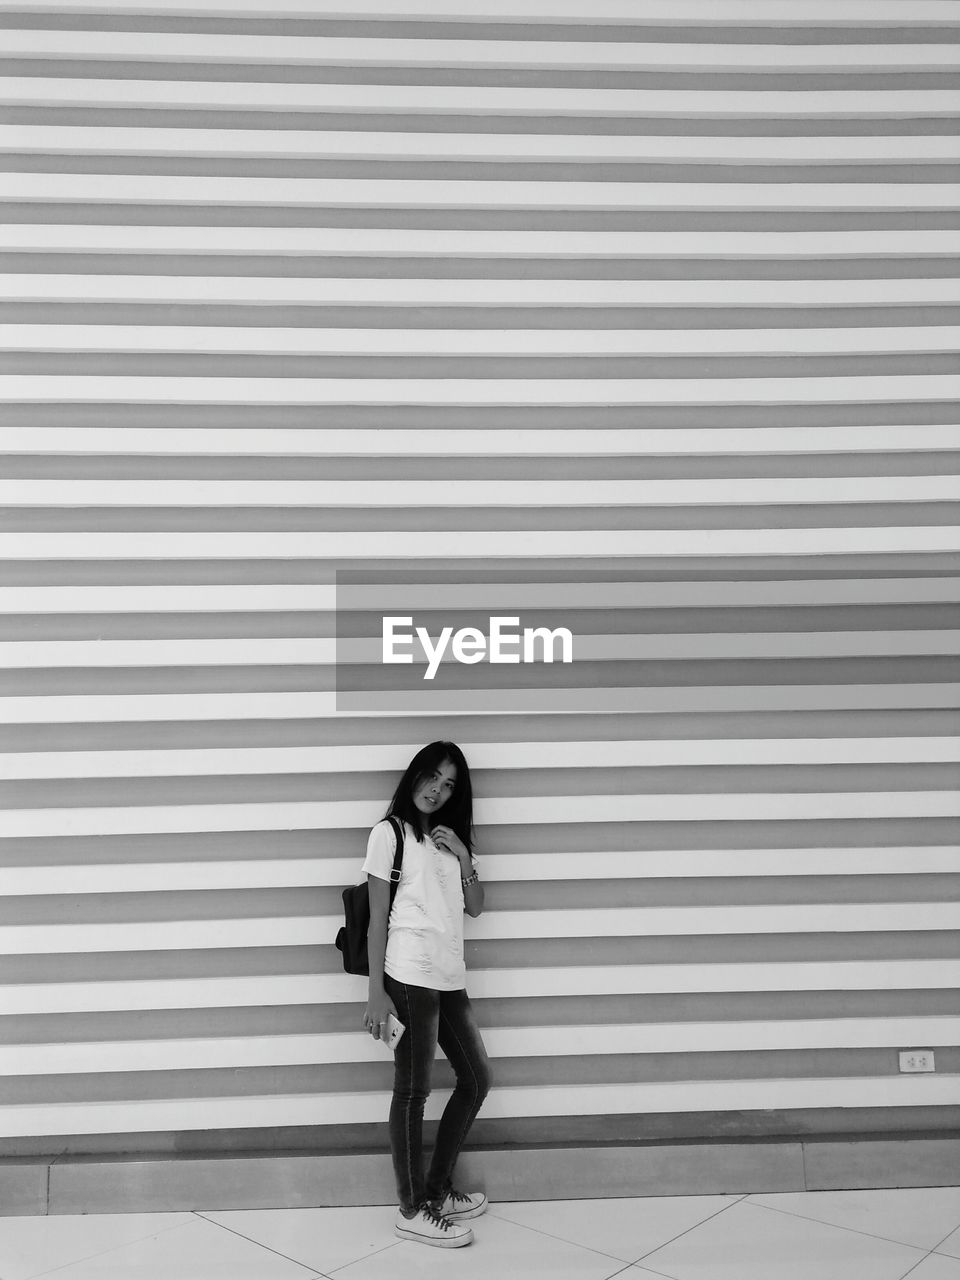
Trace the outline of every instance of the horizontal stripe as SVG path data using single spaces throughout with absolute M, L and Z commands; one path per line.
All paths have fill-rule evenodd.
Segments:
M 677 712 L 846 710 L 866 708 L 939 708 L 955 706 L 960 695 L 960 683 L 917 683 L 883 685 L 765 686 L 760 692 L 734 687 L 715 687 L 589 690 L 572 692 L 568 699 L 562 690 L 551 690 L 549 702 L 531 692 L 517 690 L 511 695 L 516 711 L 530 710 L 533 703 L 543 703 L 535 709 L 544 714 L 579 713 L 654 713 Z M 0 724 L 34 724 L 139 722 L 292 719 L 335 719 L 339 714 L 334 693 L 287 692 L 215 694 L 52 695 L 29 697 L 7 697 L 0 700 Z M 352 715 L 382 718 L 407 714 L 415 710 L 385 696 L 368 712 L 353 708 Z M 474 699 L 470 714 L 491 715 L 488 693 Z M 444 706 L 431 704 L 431 715 L 446 714 Z M 464 696 L 457 703 L 471 701 Z
M 813 25 L 910 23 L 956 22 L 956 10 L 953 0 L 885 0 L 880 15 L 873 0 L 766 0 L 761 14 L 752 0 L 724 0 L 721 14 L 712 0 L 674 0 L 669 16 L 674 23 L 742 23 L 775 29 L 783 23 Z M 585 14 L 575 0 L 524 0 L 518 4 L 503 0 L 486 0 L 468 12 L 458 0 L 418 0 L 416 18 L 461 22 L 480 21 L 583 23 Z M 638 23 L 643 22 L 664 23 L 664 13 L 656 0 L 595 0 L 589 14 L 591 26 L 607 22 Z M 350 19 L 411 19 L 408 0 L 364 0 L 350 6 Z M 229 17 L 260 15 L 275 19 L 278 12 L 262 0 L 204 0 L 204 12 Z M 285 0 L 283 16 L 344 18 L 343 0 Z M 196 6 L 186 0 L 124 0 L 124 12 L 129 15 L 167 13 L 195 16 Z M 96 9 L 89 0 L 57 0 L 58 11 L 86 13 Z M 49 10 L 49 0 L 17 0 L 16 11 Z
M 928 424 L 908 426 L 831 427 L 815 431 L 804 427 L 722 428 L 691 429 L 677 428 L 535 430 L 411 429 L 369 429 L 198 428 L 0 426 L 0 452 L 43 455 L 48 453 L 183 456 L 222 456 L 226 467 L 232 457 L 259 456 L 372 457 L 395 456 L 464 457 L 487 456 L 575 457 L 644 455 L 825 454 L 848 452 L 949 450 L 956 447 L 960 426 Z M 134 422 L 140 415 L 130 410 Z
M 873 118 L 880 117 L 952 116 L 956 109 L 955 93 L 941 90 L 820 90 L 816 92 L 746 90 L 730 91 L 505 88 L 474 86 L 466 96 L 462 87 L 379 85 L 374 98 L 369 86 L 348 84 L 173 81 L 11 76 L 0 82 L 0 103 L 46 106 L 57 104 L 87 106 L 230 108 L 373 113 L 457 113 L 465 116 L 495 114 L 650 116 L 720 115 L 768 118 L 772 116 Z
M 511 356 L 607 356 L 694 355 L 713 357 L 724 355 L 824 355 L 954 351 L 960 343 L 960 329 L 954 326 L 895 328 L 684 330 L 501 330 L 283 329 L 151 326 L 47 325 L 0 325 L 0 350 L 13 351 L 224 353 L 228 352 L 321 355 Z M 500 433 L 504 449 L 510 441 Z
M 898 399 L 919 401 L 953 399 L 960 393 L 960 376 L 940 375 L 809 378 L 577 379 L 519 379 L 506 382 L 496 379 L 414 379 L 157 377 L 141 376 L 27 375 L 6 374 L 0 388 L 0 401 L 101 401 L 202 403 L 407 404 L 661 404 L 849 402 L 862 403 Z
M 951 1077 L 909 1076 L 904 1077 L 791 1080 L 712 1081 L 547 1087 L 496 1088 L 484 1104 L 487 1118 L 539 1115 L 598 1115 L 700 1111 L 786 1110 L 804 1108 L 924 1105 L 945 1105 L 955 1102 L 956 1088 Z M 145 1132 L 380 1122 L 390 1107 L 390 1093 L 368 1092 L 350 1094 L 199 1098 L 130 1102 L 8 1106 L 2 1109 L 0 1123 L 4 1137 L 55 1134 Z M 425 1119 L 436 1120 L 442 1109 L 443 1099 L 433 1094 L 426 1103 Z
M 704 1053 L 821 1048 L 890 1047 L 908 1043 L 930 1045 L 952 1044 L 960 1031 L 960 1019 L 947 1017 L 864 1019 L 844 1018 L 738 1023 L 721 1022 L 644 1026 L 588 1025 L 582 1026 L 484 1027 L 484 1043 L 491 1058 L 573 1056 L 589 1045 L 590 1055 L 699 1052 Z M 364 1030 L 348 1033 L 196 1038 L 192 1039 L 0 1045 L 0 1076 L 206 1069 L 213 1068 L 383 1062 L 383 1049 Z
M 382 817 L 382 802 L 358 801 L 197 805 L 157 807 L 8 810 L 4 820 L 8 837 L 43 837 L 174 832 L 304 830 L 370 827 Z M 605 822 L 670 821 L 767 821 L 960 816 L 960 795 L 938 791 L 892 792 L 750 793 L 691 795 L 604 795 L 602 801 Z M 499 797 L 478 802 L 476 815 L 479 825 L 550 822 L 595 822 L 598 800 L 596 796 Z
M 14 300 L 106 301 L 234 303 L 259 304 L 275 303 L 357 307 L 533 307 L 619 308 L 626 307 L 723 307 L 731 305 L 729 282 L 711 280 L 689 281 L 580 280 L 576 282 L 545 280 L 338 279 L 298 278 L 57 275 L 53 274 L 0 274 L 0 298 Z M 952 280 L 882 280 L 738 281 L 736 306 L 852 306 L 867 307 L 950 304 L 957 303 L 957 284 Z
M 635 582 L 545 581 L 536 584 L 536 600 L 541 607 L 567 607 L 574 601 L 579 608 L 756 608 L 944 602 L 960 604 L 960 583 L 954 578 L 918 577 L 765 581 Z M 185 612 L 331 612 L 337 608 L 337 587 L 316 584 L 168 585 L 123 585 L 0 586 L 0 614 L 111 614 Z M 443 582 L 443 601 L 448 608 L 479 609 L 529 605 L 531 596 L 529 584 L 476 582 L 468 585 Z M 354 608 L 369 590 L 371 601 L 387 608 L 428 609 L 437 599 L 436 583 L 394 583 L 386 581 L 363 588 L 354 583 L 348 590 Z
M 948 930 L 960 929 L 960 903 L 930 903 L 781 906 L 766 904 L 760 906 L 705 908 L 621 908 L 488 912 L 466 927 L 467 939 L 567 938 L 592 937 L 756 935 L 760 934 Z M 331 945 L 344 917 L 286 917 L 233 920 L 220 919 L 161 922 L 20 925 L 0 927 L 0 955 L 17 955 Z
M 150 33 L 146 40 L 140 32 L 39 29 L 10 30 L 4 34 L 4 52 L 7 57 L 172 60 L 180 64 L 236 62 L 337 66 L 409 66 L 416 70 L 431 67 L 535 67 L 667 70 L 689 68 L 715 71 L 727 68 L 760 70 L 803 69 L 859 70 L 874 67 L 892 70 L 955 68 L 955 49 L 935 44 L 881 44 L 793 46 L 777 44 L 721 44 L 579 41 L 469 40 L 310 36 Z
M 847 161 L 921 164 L 926 161 L 956 162 L 957 148 L 953 137 L 905 135 L 811 137 L 793 136 L 698 136 L 694 134 L 635 136 L 560 134 L 385 132 L 290 129 L 277 130 L 140 127 L 88 127 L 65 124 L 58 126 L 0 123 L 0 154 L 19 155 L 40 152 L 59 154 L 259 156 L 461 160 L 470 159 L 543 161 L 560 159 L 593 162 L 607 160 L 789 163 Z M 34 237 L 41 237 L 52 228 L 36 226 L 29 230 Z M 803 251 L 804 235 L 799 232 L 795 253 Z M 596 240 L 589 238 L 588 252 L 596 252 Z M 3 227 L 4 243 L 11 228 Z
M 960 870 L 954 846 L 920 846 L 859 849 L 811 848 L 615 852 L 482 855 L 483 879 L 489 883 L 560 880 L 694 878 L 707 877 L 851 876 L 949 874 Z M 4 892 L 12 896 L 171 892 L 297 887 L 339 887 L 361 878 L 357 858 L 275 858 L 264 860 L 71 865 L 62 863 L 26 866 L 4 865 Z
M 590 556 L 632 557 L 673 555 L 730 556 L 877 554 L 955 551 L 958 541 L 955 530 L 933 527 L 880 528 L 765 529 L 761 538 L 755 529 L 607 531 L 603 530 L 489 533 L 451 530 L 443 535 L 443 550 L 446 558 L 490 558 Z M 436 533 L 359 531 L 348 533 L 132 533 L 0 534 L 0 557 L 12 560 L 178 558 L 271 559 L 342 559 L 378 557 L 393 560 L 429 557 L 437 552 Z
M 316 206 L 361 204 L 365 206 L 419 204 L 429 207 L 520 206 L 531 208 L 663 208 L 686 207 L 779 209 L 828 208 L 954 208 L 959 200 L 957 186 L 945 183 L 903 185 L 878 183 L 811 183 L 585 182 L 448 181 L 392 178 L 374 179 L 259 178 L 19 173 L 5 174 L 3 200 L 188 202 L 306 204 Z
M 238 253 L 336 256 L 361 254 L 394 258 L 406 255 L 528 258 L 532 256 L 645 258 L 680 257 L 707 260 L 721 256 L 792 258 L 803 256 L 906 257 L 956 253 L 960 237 L 954 230 L 765 233 L 716 232 L 705 245 L 702 235 L 690 232 L 532 231 L 460 231 L 366 228 L 149 226 L 37 225 L 12 223 L 0 226 L 0 249 L 7 251 L 101 253 L 139 253 L 216 254 Z
M 377 637 L 348 637 L 338 642 L 334 639 L 265 637 L 249 639 L 18 641 L 0 642 L 0 669 L 162 667 L 306 664 L 313 665 L 383 665 L 383 642 Z M 940 630 L 877 632 L 864 631 L 792 633 L 770 632 L 694 635 L 687 633 L 647 635 L 574 634 L 569 645 L 573 661 L 625 661 L 712 658 L 775 658 L 960 654 L 960 632 L 944 628 Z M 414 666 L 427 665 L 422 646 L 412 639 L 399 650 L 409 655 Z M 560 641 L 537 643 L 536 653 L 551 652 L 559 663 L 564 652 Z M 512 630 L 518 638 L 510 649 L 519 659 L 523 618 L 519 616 Z M 458 662 L 449 648 L 441 656 L 441 666 Z M 412 638 L 413 622 L 406 631 Z
M 413 491 L 389 481 L 367 480 L 306 481 L 182 480 L 0 480 L 0 505 L 13 508 L 35 506 L 110 506 L 201 507 L 244 506 L 398 508 L 430 506 L 475 507 L 605 506 L 747 504 L 940 502 L 960 500 L 960 476 L 861 476 L 846 478 L 750 478 L 695 480 L 592 480 L 588 487 L 577 481 L 524 481 L 420 480 Z M 956 390 L 960 396 L 960 377 L 956 378 Z
M 647 741 L 612 740 L 596 741 L 460 742 L 473 770 L 565 769 L 729 765 L 913 763 L 960 762 L 960 740 L 949 737 L 901 737 L 655 739 Z M 0 752 L 0 779 L 59 778 L 207 777 L 236 774 L 348 773 L 400 772 L 420 747 L 416 744 L 361 745 L 255 748 L 30 752 Z
M 603 996 L 630 993 L 838 991 L 907 991 L 952 989 L 960 983 L 960 960 L 751 964 L 605 966 L 475 970 L 470 974 L 473 999 L 518 999 L 582 994 Z M 94 1012 L 100 1010 L 200 1009 L 363 1003 L 366 996 L 366 980 L 341 973 L 232 978 L 12 984 L 3 988 L 5 1011 L 11 1014 Z

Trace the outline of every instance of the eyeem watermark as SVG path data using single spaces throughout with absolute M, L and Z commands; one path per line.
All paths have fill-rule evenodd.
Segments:
M 573 635 L 568 628 L 526 627 L 519 630 L 520 616 L 490 616 L 487 633 L 475 627 L 464 627 L 455 631 L 451 626 L 443 627 L 435 640 L 424 627 L 413 627 L 413 616 L 385 615 L 382 620 L 382 663 L 387 664 L 413 664 L 415 660 L 414 645 L 418 643 L 426 664 L 423 680 L 433 680 L 448 649 L 454 661 L 469 666 L 488 660 L 492 664 L 553 663 L 556 659 L 554 646 L 559 645 L 560 663 L 573 663 Z

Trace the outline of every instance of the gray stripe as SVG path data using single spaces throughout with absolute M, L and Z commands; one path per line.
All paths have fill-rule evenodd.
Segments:
M 356 692 L 373 699 L 382 711 L 390 708 L 382 694 L 394 690 L 432 699 L 464 690 L 507 697 L 526 689 L 542 697 L 544 710 L 555 690 L 636 689 L 741 686 L 760 700 L 766 685 L 870 685 L 948 682 L 956 676 L 956 657 L 923 655 L 911 657 L 649 661 L 578 661 L 572 664 L 497 668 L 486 666 L 444 668 L 429 690 L 424 690 L 422 669 L 371 667 L 337 669 L 337 694 Z M 0 673 L 0 696 L 42 696 L 140 693 L 334 691 L 334 673 L 329 667 L 290 663 L 282 665 L 244 665 L 217 667 L 150 667 L 109 669 L 55 667 L 5 670 Z
M 565 624 L 578 637 L 594 634 L 736 634 L 754 631 L 780 632 L 937 630 L 960 626 L 957 604 L 927 604 L 779 607 L 612 609 L 578 607 L 577 586 L 571 583 L 569 608 L 544 608 L 537 606 L 537 584 L 532 584 L 524 615 L 529 624 L 554 628 Z M 342 635 L 380 636 L 381 614 L 308 612 L 276 610 L 249 612 L 236 611 L 132 613 L 0 614 L 0 639 L 7 641 L 209 638 L 304 637 L 322 638 L 334 635 L 337 622 Z M 442 626 L 488 625 L 492 604 L 483 615 L 476 609 L 417 610 L 417 623 L 436 635 Z
M 656 714 L 580 714 L 462 716 L 444 720 L 443 733 L 457 741 L 637 740 L 743 738 L 954 736 L 957 714 L 949 708 L 922 709 L 793 711 L 787 718 L 778 712 Z M 435 718 L 415 715 L 401 718 L 308 720 L 234 720 L 0 725 L 0 751 L 72 751 L 278 747 L 348 744 L 375 745 L 429 741 L 438 729 Z M 265 842 L 259 833 L 125 837 L 8 839 L 0 842 L 0 865 L 79 863 L 94 857 L 100 862 L 260 857 L 269 855 L 335 857 L 344 853 L 343 834 L 336 832 L 282 833 Z M 592 848 L 631 850 L 642 837 L 627 828 L 603 828 L 591 836 Z M 484 845 L 492 852 L 512 853 L 509 833 L 501 850 L 497 835 L 487 832 Z M 579 850 L 580 832 L 566 839 L 552 832 L 549 839 L 562 841 L 557 851 Z M 525 838 L 535 852 L 539 836 L 533 830 Z M 840 842 L 846 848 L 850 840 L 849 832 Z M 717 847 L 727 847 L 722 832 Z M 749 840 L 745 847 L 764 847 Z M 916 832 L 911 844 L 921 843 Z
M 857 209 L 809 210 L 704 210 L 672 209 L 637 210 L 491 209 L 474 208 L 446 209 L 400 205 L 390 208 L 353 205 L 310 207 L 275 204 L 176 204 L 168 202 L 17 201 L 0 201 L 0 213 L 4 222 L 37 224 L 148 225 L 384 228 L 597 231 L 803 231 L 956 229 L 960 224 L 960 213 L 953 209 L 875 210 L 867 204 Z
M 444 67 L 404 64 L 374 66 L 291 62 L 185 62 L 165 59 L 0 57 L 0 76 L 28 78 L 142 80 L 183 83 L 340 84 L 379 86 L 438 86 L 630 90 L 759 91 L 781 90 L 821 92 L 854 87 L 863 90 L 946 90 L 958 87 L 960 76 L 950 70 L 851 68 L 811 71 L 619 70 L 508 66 Z M 639 108 L 609 113 L 634 116 L 647 114 Z
M 0 252 L 0 272 L 11 273 L 101 274 L 121 277 L 126 275 L 287 278 L 577 280 L 761 280 L 920 279 L 957 277 L 960 268 L 956 257 L 932 255 L 826 256 L 803 258 L 775 258 L 720 255 L 713 257 L 622 257 L 586 258 L 525 255 L 521 257 L 432 257 L 425 255 L 340 257 L 334 255 L 139 253 L 107 254 L 63 252 Z
M 467 528 L 476 532 L 574 530 L 650 530 L 816 528 L 881 528 L 950 526 L 960 521 L 960 502 L 931 501 L 923 503 L 892 502 L 847 504 L 646 506 L 609 507 L 602 505 L 531 507 L 468 507 L 381 508 L 285 507 L 279 504 L 262 507 L 130 507 L 0 508 L 0 532 L 26 533 L 49 532 L 283 532 L 304 531 L 342 533 L 386 528 L 393 532 L 455 531 Z
M 179 327 L 381 328 L 440 329 L 531 329 L 560 330 L 588 328 L 597 330 L 648 329 L 833 328 L 931 327 L 960 324 L 960 306 L 907 304 L 877 308 L 850 306 L 649 306 L 645 307 L 433 306 L 334 306 L 245 304 L 74 302 L 17 302 L 0 303 L 0 321 L 8 323 L 57 324 L 108 324 L 134 327 L 139 324 Z M 817 419 L 804 425 L 834 425 Z
M 960 1012 L 960 996 L 953 990 L 907 991 L 674 993 L 658 995 L 630 994 L 499 999 L 471 998 L 479 1022 L 483 1028 L 570 1025 L 670 1024 L 688 1022 L 755 1022 L 813 1018 L 953 1016 Z M 272 1007 L 155 1010 L 24 1015 L 5 1015 L 0 1028 L 0 1044 L 69 1043 L 133 1039 L 130 1020 L 134 1016 L 136 1039 L 162 1040 L 205 1037 L 315 1034 L 319 1018 L 326 1033 L 356 1032 L 356 1006 L 348 1004 L 329 1004 L 320 1006 L 289 1005 Z M 4 982 L 112 980 L 115 976 L 115 957 L 108 955 L 3 957 L 1 971 Z M 260 948 L 256 975 L 301 973 L 313 967 L 319 950 Z M 154 952 L 125 955 L 130 979 L 184 975 L 183 953 Z M 188 952 L 191 976 L 207 977 L 217 971 L 218 952 Z M 230 953 L 238 966 L 249 953 Z
M 898 960 L 953 960 L 957 953 L 954 938 L 946 933 L 773 934 L 743 937 L 639 938 L 556 938 L 466 943 L 468 971 L 579 966 L 661 964 L 717 964 L 894 963 Z M 342 960 L 334 947 L 260 947 L 226 951 L 124 951 L 122 962 L 124 982 L 254 977 L 310 973 L 343 973 Z M 307 1033 L 316 1032 L 316 1023 L 302 1028 L 302 1006 L 220 1009 L 218 1017 L 193 1032 L 192 1010 L 147 1011 L 137 1017 L 136 1039 L 143 1038 L 142 1020 L 158 1022 L 157 1032 L 168 1037 Z M 107 951 L 72 955 L 4 956 L 0 964 L 0 979 L 5 983 L 113 982 L 118 976 L 118 956 Z M 485 1001 L 500 1014 L 485 1025 L 551 1025 L 540 1004 L 558 1006 L 560 1023 L 571 1023 L 586 997 L 564 997 L 516 997 L 511 1001 Z M 716 993 L 719 1003 L 725 994 L 733 1009 L 700 1011 L 705 1021 L 720 1021 L 740 1013 L 746 1020 L 785 1019 L 798 1014 L 764 1005 L 764 992 Z M 0 1043 L 26 1043 L 53 1015 L 7 1015 Z M 354 1006 L 324 1005 L 322 1017 L 325 1032 L 357 1029 Z M 581 1015 L 588 1024 L 619 1025 L 628 1020 L 620 1003 L 600 1010 L 584 1009 Z M 94 1034 L 82 1035 L 82 1027 L 66 1039 L 96 1039 L 97 1028 L 106 1037 L 121 1015 L 92 1014 Z M 686 1020 L 671 1008 L 652 1006 L 647 1020 L 660 1024 Z M 955 992 L 945 991 L 937 1002 L 947 1012 L 960 1011 Z M 804 992 L 804 1019 L 818 1015 L 808 1009 L 813 997 L 830 993 Z M 876 993 L 873 1004 L 896 993 Z M 905 1016 L 919 1016 L 915 1007 L 907 1007 Z M 828 1004 L 823 1017 L 837 1014 Z M 69 1015 L 58 1015 L 58 1020 L 70 1022 Z
M 484 831 L 483 853 L 509 855 L 521 848 L 528 853 L 581 853 L 585 846 L 601 851 L 634 853 L 641 850 L 670 851 L 678 858 L 693 850 L 801 849 L 812 848 L 860 849 L 895 846 L 950 846 L 960 835 L 960 820 L 947 818 L 755 820 L 741 819 L 714 823 L 679 819 L 668 821 L 571 824 L 506 824 L 491 826 Z M 0 843 L 0 865 L 84 865 L 89 862 L 135 864 L 143 862 L 224 861 L 252 858 L 356 857 L 358 868 L 363 859 L 367 829 L 320 829 L 292 830 L 9 838 Z M 805 713 L 792 712 L 787 716 L 771 711 L 766 719 L 778 718 L 788 732 Z M 848 717 L 891 716 L 892 712 L 847 712 Z M 838 871 L 844 855 L 839 853 Z
M 0 172 L 95 174 L 178 175 L 335 179 L 582 182 L 711 183 L 747 182 L 764 184 L 803 183 L 957 183 L 960 166 L 946 162 L 920 159 L 907 163 L 838 160 L 791 163 L 782 160 L 756 164 L 742 159 L 722 162 L 581 160 L 471 160 L 384 158 L 356 159 L 337 158 L 156 154 L 120 156 L 102 152 L 83 153 L 7 148 L 0 150 Z M 256 134 L 251 134 L 250 151 L 257 150 Z
M 564 770 L 481 771 L 486 798 L 585 795 L 597 797 L 596 810 L 602 818 L 604 795 L 683 795 L 930 791 L 953 791 L 957 781 L 957 765 L 922 763 L 883 764 L 672 766 Z M 78 756 L 75 778 L 33 779 L 0 782 L 0 809 L 4 810 L 281 803 L 362 800 L 376 801 L 390 792 L 393 779 L 380 773 L 319 773 L 203 775 L 180 777 L 90 778 L 83 776 L 83 758 Z M 686 905 L 692 893 L 696 902 L 817 901 L 843 900 L 844 885 L 831 876 L 821 897 L 813 880 L 805 878 L 800 888 L 788 878 L 763 878 L 757 881 L 761 898 L 740 878 L 710 883 L 706 877 L 652 885 L 639 881 L 573 883 L 561 889 L 543 884 L 532 886 L 542 897 L 511 884 L 509 892 L 512 907 Z M 864 901 L 935 900 L 960 896 L 960 877 L 953 885 L 953 893 L 926 875 L 927 890 L 885 874 L 872 886 L 854 876 L 854 888 Z M 0 902 L 0 921 L 6 908 L 18 919 L 20 898 Z M 506 905 L 495 899 L 487 908 Z
M 280 1095 L 390 1092 L 394 1066 L 386 1061 L 295 1066 L 198 1069 L 178 1071 L 106 1072 L 6 1078 L 5 1089 L 11 1105 L 63 1105 L 118 1101 L 141 1101 L 210 1096 L 234 1098 Z M 498 1058 L 496 1068 L 499 1087 L 690 1081 L 885 1077 L 897 1074 L 889 1049 L 852 1049 L 848 1050 L 800 1050 L 642 1055 L 601 1055 L 593 1057 Z M 446 1090 L 453 1084 L 453 1072 L 446 1060 L 437 1062 L 434 1087 Z M 935 1045 L 946 1072 L 960 1067 L 960 1050 Z
M 357 131 L 455 134 L 496 133 L 640 136 L 953 136 L 960 132 L 960 119 L 945 116 L 901 115 L 865 118 L 834 116 L 724 116 L 715 118 L 681 113 L 652 117 L 603 115 L 523 115 L 506 113 L 483 115 L 312 111 L 88 106 L 5 105 L 0 106 L 0 123 L 131 127 L 257 129 L 272 130 L 353 130 Z
M 185 559 L 141 560 L 120 558 L 107 560 L 0 561 L 0 585 L 54 585 L 182 583 L 333 583 L 335 571 L 383 574 L 397 569 L 396 561 L 343 559 L 334 567 L 329 562 L 305 559 Z M 601 575 L 603 580 L 658 581 L 741 580 L 744 574 L 754 580 L 872 576 L 902 576 L 915 573 L 945 575 L 960 572 L 960 556 L 956 553 L 903 553 L 897 554 L 736 557 L 657 557 L 654 562 L 613 557 L 558 558 L 550 569 L 558 574 L 572 569 Z M 516 557 L 499 570 L 542 575 L 544 560 Z M 418 572 L 450 573 L 451 561 L 425 558 L 418 563 Z M 462 561 L 463 581 L 480 581 L 476 562 Z
M 519 429 L 553 428 L 582 429 L 589 423 L 596 428 L 766 428 L 770 426 L 818 428 L 891 425 L 956 424 L 957 404 L 947 401 L 890 401 L 877 403 L 853 403 L 680 405 L 569 406 L 477 405 L 345 405 L 155 404 L 131 402 L 36 403 L 9 401 L 4 406 L 4 423 L 11 427 L 102 427 L 106 426 L 202 429 L 206 427 L 362 428 Z
M 765 20 L 760 12 L 752 24 L 721 21 L 706 23 L 592 23 L 534 21 L 498 22 L 467 16 L 455 21 L 413 18 L 254 16 L 224 13 L 206 15 L 123 12 L 105 13 L 22 11 L 0 12 L 0 29 L 151 32 L 280 36 L 319 36 L 349 38 L 572 42 L 754 44 L 796 46 L 881 44 L 960 43 L 960 24 L 925 22 L 886 22 L 881 18 L 871 23 L 829 25 L 800 22 L 787 26 Z
M 5 478 L 65 479 L 306 480 L 445 480 L 462 475 L 473 480 L 512 480 L 695 479 L 946 475 L 960 473 L 960 451 L 932 450 L 923 452 L 770 454 L 615 455 L 457 456 L 268 456 L 246 455 L 194 456 L 117 454 L 0 454 L 0 473 Z
M 513 382 L 531 379 L 596 381 L 596 399 L 603 401 L 605 379 L 689 379 L 797 378 L 826 379 L 837 377 L 946 375 L 956 373 L 959 359 L 953 352 L 922 352 L 822 355 L 803 354 L 691 355 L 573 355 L 561 356 L 407 355 L 217 354 L 185 350 L 176 353 L 127 351 L 40 351 L 0 352 L 0 374 L 169 377 L 171 397 L 183 398 L 175 380 L 184 377 L 235 378 L 329 378 L 356 379 L 359 383 L 382 379 L 421 380 L 486 379 L 503 385 L 502 399 L 510 402 Z M 828 382 L 818 398 L 830 399 Z
M 486 912 L 555 910 L 672 909 L 707 907 L 882 904 L 954 901 L 960 896 L 960 874 L 897 875 L 718 877 L 597 880 L 489 882 Z M 0 904 L 0 921 L 7 925 L 42 926 L 67 922 L 78 925 L 200 920 L 246 920 L 275 917 L 338 916 L 342 913 L 341 887 L 296 888 L 105 893 L 9 897 Z M 798 944 L 791 935 L 774 958 L 764 954 L 776 941 L 776 935 L 761 934 L 746 940 L 718 938 L 688 939 L 695 949 L 688 959 L 770 961 L 774 959 L 857 958 L 856 933 L 835 935 L 827 945 L 829 956 L 816 957 L 811 943 Z M 544 956 L 544 965 L 667 962 L 664 955 L 651 950 L 633 958 L 593 956 L 589 941 L 557 936 L 551 946 L 570 945 L 566 958 Z M 509 954 L 514 942 L 472 943 L 492 967 L 529 966 L 546 942 L 536 936 L 523 942 L 525 960 Z M 632 935 L 621 935 L 627 948 L 682 945 L 682 938 L 635 940 Z M 943 930 L 935 954 L 958 956 L 960 947 L 953 931 Z M 916 942 L 908 937 L 899 954 L 909 957 Z M 327 945 L 327 961 L 340 968 L 333 945 Z M 224 972 L 232 972 L 229 960 L 223 960 Z

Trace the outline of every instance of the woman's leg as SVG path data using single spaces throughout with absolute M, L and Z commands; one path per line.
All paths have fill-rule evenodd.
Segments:
M 401 1211 L 408 1217 L 413 1215 L 427 1199 L 423 1168 L 422 1134 L 424 1105 L 430 1090 L 432 1064 L 435 1056 L 438 1031 L 438 991 L 401 983 L 385 974 L 384 988 L 396 1006 L 398 1018 L 406 1028 L 396 1047 L 394 1088 L 389 1118 L 390 1144 Z
M 456 1073 L 456 1087 L 447 1103 L 440 1121 L 430 1169 L 426 1181 L 426 1198 L 432 1202 L 440 1201 L 446 1193 L 458 1155 L 471 1126 L 490 1088 L 491 1076 L 489 1061 L 466 991 L 439 991 L 439 1043 Z

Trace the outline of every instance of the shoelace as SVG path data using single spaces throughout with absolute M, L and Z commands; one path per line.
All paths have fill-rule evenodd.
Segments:
M 451 1230 L 451 1223 L 444 1217 L 430 1204 L 423 1204 L 422 1211 L 429 1221 L 439 1228 L 445 1231 Z
M 459 1191 L 451 1187 L 447 1193 L 451 1199 L 455 1202 L 459 1201 L 469 1203 L 470 1201 L 470 1195 Z

